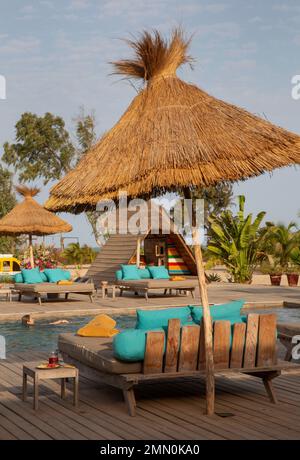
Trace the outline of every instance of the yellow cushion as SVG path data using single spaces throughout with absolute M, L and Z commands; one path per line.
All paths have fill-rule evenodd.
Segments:
M 89 325 L 100 326 L 105 328 L 112 329 L 116 326 L 116 321 L 107 315 L 103 314 L 101 314 L 92 319 L 89 323 Z
M 171 281 L 183 281 L 186 279 L 182 276 L 172 276 L 171 279 Z
M 82 328 L 77 331 L 77 335 L 84 337 L 112 337 L 117 334 L 120 332 L 116 329 L 107 328 L 99 326 L 88 324 Z
M 61 280 L 56 283 L 59 285 L 72 285 L 73 283 L 73 281 L 67 280 Z

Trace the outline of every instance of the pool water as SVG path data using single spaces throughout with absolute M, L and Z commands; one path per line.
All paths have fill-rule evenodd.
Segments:
M 58 335 L 67 332 L 75 332 L 81 327 L 88 323 L 94 317 L 90 316 L 72 317 L 65 318 L 68 322 L 67 324 L 55 325 L 51 325 L 50 323 L 63 318 L 53 318 L 45 320 L 36 320 L 34 326 L 28 327 L 22 325 L 21 321 L 0 323 L 0 335 L 4 336 L 6 340 L 6 353 L 21 352 L 30 350 L 37 351 L 45 351 L 49 352 L 55 350 L 57 346 Z M 273 312 L 277 314 L 278 321 L 283 322 L 296 322 L 300 323 L 300 308 L 281 308 L 269 309 L 248 309 L 244 310 L 244 315 L 252 312 L 259 313 L 269 313 Z M 113 316 L 117 323 L 116 327 L 120 330 L 135 327 L 136 319 L 134 315 L 130 316 L 126 315 Z
M 27 327 L 22 324 L 21 321 L 0 323 L 0 335 L 4 336 L 6 341 L 6 353 L 23 352 L 30 350 L 37 351 L 44 351 L 51 352 L 57 348 L 57 340 L 59 334 L 69 332 L 75 332 L 89 322 L 94 316 L 77 316 L 64 318 L 70 323 L 57 325 L 49 324 L 63 318 L 53 318 L 45 320 L 36 320 L 34 326 Z M 134 327 L 136 322 L 136 316 L 113 316 L 117 323 L 116 327 L 120 330 L 127 328 Z

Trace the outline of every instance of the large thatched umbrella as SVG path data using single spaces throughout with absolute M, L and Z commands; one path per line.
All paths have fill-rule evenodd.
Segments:
M 25 234 L 29 236 L 29 246 L 31 267 L 34 268 L 34 262 L 32 242 L 32 236 L 34 235 L 41 236 L 65 232 L 69 232 L 72 230 L 72 226 L 54 214 L 44 208 L 33 199 L 39 192 L 39 188 L 29 188 L 25 186 L 19 186 L 15 189 L 25 198 L 22 202 L 17 204 L 11 211 L 0 220 L 0 235 L 6 235 L 15 236 Z
M 126 190 L 130 197 L 158 195 L 163 192 L 182 189 L 186 197 L 190 197 L 194 187 L 206 187 L 222 181 L 235 181 L 258 175 L 266 171 L 300 162 L 300 137 L 276 126 L 235 106 L 216 99 L 197 87 L 180 80 L 176 75 L 177 68 L 191 60 L 187 53 L 189 41 L 184 39 L 181 31 L 175 30 L 169 43 L 162 39 L 157 31 L 152 35 L 146 32 L 136 41 L 128 41 L 135 53 L 134 59 L 120 61 L 114 64 L 116 73 L 144 81 L 144 86 L 119 121 L 82 159 L 75 169 L 52 188 L 50 198 L 46 205 L 49 209 L 79 212 L 84 209 L 94 207 L 98 201 L 104 198 L 117 198 L 119 190 Z M 214 406 L 214 384 L 211 323 L 202 257 L 196 228 L 194 227 L 195 251 L 204 316 L 207 375 L 207 412 L 212 414 Z

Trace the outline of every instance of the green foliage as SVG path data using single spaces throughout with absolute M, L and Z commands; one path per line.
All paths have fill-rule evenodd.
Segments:
M 6 215 L 16 204 L 16 199 L 15 194 L 13 191 L 12 174 L 0 164 L 0 218 Z M 13 253 L 15 249 L 18 239 L 14 237 L 2 236 L 0 238 L 0 253 Z
M 266 240 L 265 238 L 265 250 L 271 263 L 272 263 L 275 259 L 282 268 L 284 272 L 287 270 L 291 262 L 293 263 L 293 258 L 299 249 L 300 243 L 300 233 L 297 229 L 295 222 L 290 222 L 286 227 L 284 224 L 274 225 L 269 224 Z
M 94 260 L 97 254 L 97 252 L 91 248 L 86 245 L 82 247 L 81 247 L 79 243 L 72 243 L 63 251 L 63 256 L 68 264 L 74 264 L 78 265 L 87 264 L 91 264 Z
M 204 221 L 208 236 L 210 234 L 210 223 L 209 216 L 213 215 L 216 216 L 220 215 L 220 213 L 230 207 L 232 203 L 233 195 L 233 187 L 231 183 L 219 183 L 214 186 L 211 186 L 207 188 L 201 188 L 193 190 L 193 198 L 198 199 L 204 199 Z
M 65 128 L 65 123 L 61 117 L 48 113 L 43 116 L 39 116 L 32 113 L 24 113 L 16 125 L 16 143 L 12 144 L 4 143 L 4 154 L 2 158 L 5 163 L 14 167 L 19 173 L 20 181 L 31 181 L 39 178 L 43 178 L 45 184 L 54 179 L 58 179 L 70 169 L 75 150 L 70 139 L 69 133 Z
M 229 271 L 234 282 L 243 283 L 249 283 L 252 279 L 253 272 L 258 263 L 264 256 L 262 250 L 262 246 L 264 238 L 259 232 L 260 226 L 265 215 L 265 212 L 260 212 L 252 222 L 252 214 L 245 216 L 244 210 L 245 200 L 245 196 L 239 196 L 239 209 L 235 217 L 231 210 L 225 210 L 218 216 L 212 215 L 209 219 L 211 226 L 211 236 L 208 246 L 208 250 L 222 261 Z
M 8 275 L 0 275 L 0 284 L 13 284 L 14 282 L 14 281 L 13 277 L 7 274 Z
M 83 107 L 80 107 L 79 115 L 74 119 L 76 128 L 76 133 L 77 141 L 79 145 L 79 157 L 86 153 L 94 144 L 96 140 L 96 134 L 95 129 L 96 121 L 94 111 L 86 115 Z

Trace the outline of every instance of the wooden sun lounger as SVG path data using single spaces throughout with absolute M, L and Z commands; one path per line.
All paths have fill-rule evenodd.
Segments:
M 177 292 L 183 291 L 191 294 L 194 299 L 195 297 L 195 290 L 198 285 L 198 281 L 194 279 L 188 279 L 176 281 L 160 279 L 145 279 L 141 280 L 125 280 L 116 281 L 115 285 L 120 288 L 120 296 L 122 296 L 124 290 L 129 290 L 138 293 L 143 294 L 148 301 L 148 293 L 151 291 L 164 290 L 164 294 L 165 296 L 169 290 L 170 293 L 173 289 Z
M 70 285 L 60 285 L 53 283 L 26 284 L 22 283 L 16 283 L 14 289 L 18 292 L 19 296 L 19 301 L 21 301 L 23 296 L 32 296 L 38 299 L 40 306 L 42 302 L 42 294 L 54 294 L 58 296 L 61 294 L 64 294 L 66 300 L 68 300 L 69 294 L 73 293 L 85 295 L 89 296 L 91 302 L 93 302 L 93 296 L 96 291 L 93 283 L 87 283 L 75 282 Z
M 185 326 L 180 329 L 180 321 L 176 319 L 169 319 L 166 349 L 164 354 L 164 346 L 165 334 L 161 332 L 148 332 L 147 337 L 145 357 L 143 363 L 129 363 L 128 373 L 103 372 L 88 366 L 88 374 L 92 374 L 103 382 L 122 390 L 130 415 L 135 416 L 136 406 L 134 390 L 135 386 L 146 381 L 159 381 L 180 379 L 186 377 L 205 377 L 205 358 L 203 326 Z M 276 404 L 277 400 L 272 384 L 272 380 L 280 375 L 283 370 L 300 370 L 299 365 L 277 360 L 276 327 L 276 314 L 249 314 L 247 323 L 236 323 L 233 328 L 232 346 L 230 346 L 231 325 L 229 321 L 215 321 L 213 331 L 213 345 L 215 373 L 229 374 L 240 373 L 247 374 L 261 379 L 271 402 Z M 79 350 L 75 359 L 67 353 L 63 353 L 65 360 L 78 366 L 81 372 L 85 373 L 87 366 L 81 363 Z M 131 369 L 134 364 L 141 370 L 137 373 Z M 102 358 L 107 360 L 110 352 L 106 350 Z M 116 359 L 112 357 L 111 362 L 115 365 Z M 84 346 L 82 351 L 87 355 L 87 350 Z M 99 358 L 103 352 L 99 351 Z M 107 361 L 104 368 L 108 368 Z M 118 362 L 124 366 L 126 363 Z

